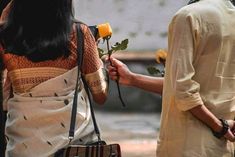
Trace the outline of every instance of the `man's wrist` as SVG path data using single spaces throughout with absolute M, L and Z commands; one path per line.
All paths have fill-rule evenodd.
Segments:
M 220 120 L 220 124 L 223 126 L 221 127 L 222 126 L 216 127 L 221 129 L 215 129 L 213 130 L 212 128 L 212 132 L 215 137 L 220 138 L 224 136 L 227 132 L 229 130 L 229 126 L 227 121 L 223 119 L 218 119 Z
M 138 74 L 131 72 L 130 71 L 129 78 L 128 86 L 137 86 L 135 85 L 139 83 L 137 81 Z
M 211 127 L 211 129 L 215 132 L 220 132 L 221 131 L 223 127 L 222 122 L 218 119 L 216 117 L 216 120 Z

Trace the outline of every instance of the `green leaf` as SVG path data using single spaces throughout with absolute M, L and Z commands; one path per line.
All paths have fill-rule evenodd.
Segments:
M 105 51 L 103 49 L 99 48 L 98 47 L 99 56 L 100 58 L 104 56 L 105 55 L 106 55 Z
M 98 47 L 98 52 L 103 54 L 104 52 L 104 50 Z
M 114 51 L 112 53 L 120 50 L 124 50 L 128 47 L 128 43 L 129 43 L 128 39 L 126 39 L 122 41 L 120 42 L 122 43 L 116 42 L 117 43 L 113 46 L 111 46 L 111 50 Z
M 112 55 L 113 51 L 112 49 L 107 52 L 109 53 L 107 54 Z
M 155 67 L 153 66 L 148 67 L 147 69 L 149 73 L 149 74 L 153 75 L 157 75 L 161 74 L 161 71 Z

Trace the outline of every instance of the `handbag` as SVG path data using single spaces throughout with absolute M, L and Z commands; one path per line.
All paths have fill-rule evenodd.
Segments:
M 93 123 L 94 127 L 95 134 L 97 135 L 97 141 L 92 143 L 81 145 L 70 145 L 58 151 L 55 155 L 55 157 L 121 157 L 121 149 L 119 144 L 106 144 L 106 142 L 102 140 L 101 141 L 100 133 L 96 120 L 94 112 L 91 101 L 91 98 L 88 86 L 84 78 L 81 74 L 81 70 L 83 58 L 84 46 L 84 36 L 80 26 L 81 22 L 76 22 L 77 36 L 78 43 L 80 43 L 81 44 L 77 45 L 78 57 L 78 73 L 76 85 L 75 90 L 74 99 L 72 109 L 71 120 L 70 125 L 69 138 L 71 142 L 73 140 L 74 134 L 76 117 L 77 109 L 78 84 L 80 78 L 83 82 L 86 93 L 87 93 L 90 104 L 90 110 Z

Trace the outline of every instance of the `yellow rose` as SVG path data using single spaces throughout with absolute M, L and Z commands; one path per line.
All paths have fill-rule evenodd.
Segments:
M 159 49 L 158 51 L 157 49 L 156 55 L 156 59 L 157 63 L 162 64 L 160 63 L 165 64 L 166 59 L 167 55 L 167 52 L 165 50 L 161 49 Z
M 97 25 L 98 30 L 99 34 L 99 37 L 104 38 L 112 35 L 112 29 L 109 23 L 105 23 L 103 24 Z

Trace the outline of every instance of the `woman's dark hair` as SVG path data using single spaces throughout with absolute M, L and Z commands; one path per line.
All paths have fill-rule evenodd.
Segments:
M 0 32 L 0 40 L 7 52 L 22 56 L 26 56 L 30 60 L 34 62 L 38 62 L 48 60 L 52 60 L 63 56 L 68 57 L 70 53 L 69 48 L 70 33 L 71 33 L 73 21 L 72 4 L 72 0 L 14 0 L 12 3 L 10 12 L 7 20 L 5 24 L 1 27 Z

